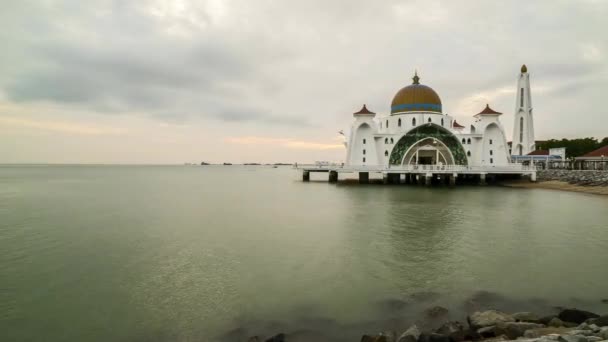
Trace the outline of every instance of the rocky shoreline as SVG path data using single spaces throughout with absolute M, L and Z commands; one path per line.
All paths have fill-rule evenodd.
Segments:
M 494 342 L 514 340 L 521 342 L 601 342 L 608 341 L 608 315 L 600 315 L 592 312 L 576 309 L 563 309 L 555 315 L 540 316 L 531 312 L 508 313 L 496 310 L 477 311 L 467 316 L 466 323 L 458 321 L 446 321 L 435 329 L 426 329 L 414 324 L 400 334 L 395 331 L 390 331 L 373 334 L 362 335 L 359 342 L 454 342 L 475 341 Z M 281 333 L 266 339 L 255 336 L 249 338 L 246 342 L 286 342 L 293 341 L 288 334 Z M 445 316 L 448 310 L 438 306 L 427 310 L 427 315 L 436 316 Z M 296 341 L 305 341 L 300 338 Z
M 550 170 L 541 170 L 537 171 L 537 181 L 559 181 L 574 185 L 587 186 L 608 186 L 608 170 L 567 170 L 554 169 Z

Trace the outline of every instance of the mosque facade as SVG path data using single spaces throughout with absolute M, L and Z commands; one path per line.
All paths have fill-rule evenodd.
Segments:
M 500 120 L 502 113 L 494 110 L 488 105 L 472 117 L 470 124 L 464 125 L 456 121 L 454 117 L 444 112 L 439 95 L 430 87 L 420 83 L 420 77 L 415 74 L 411 85 L 405 86 L 396 93 L 392 100 L 390 114 L 380 115 L 371 111 L 365 106 L 353 114 L 354 119 L 347 143 L 346 166 L 379 166 L 384 167 L 412 165 L 456 165 L 476 167 L 497 167 L 511 165 L 511 155 L 524 155 L 535 150 L 533 121 L 529 74 L 526 65 L 521 67 L 518 79 L 512 148 L 508 145 L 505 131 Z

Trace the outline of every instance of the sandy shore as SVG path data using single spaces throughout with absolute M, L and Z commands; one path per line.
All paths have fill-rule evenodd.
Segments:
M 566 182 L 558 181 L 546 181 L 530 182 L 526 180 L 519 180 L 513 181 L 503 182 L 502 185 L 510 187 L 521 188 L 536 188 L 558 190 L 580 192 L 592 194 L 604 195 L 608 195 L 608 186 L 582 186 L 578 185 L 570 184 Z

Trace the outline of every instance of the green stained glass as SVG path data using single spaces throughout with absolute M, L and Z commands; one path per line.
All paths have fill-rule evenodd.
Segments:
M 434 138 L 440 141 L 449 148 L 457 165 L 468 165 L 466 153 L 459 140 L 451 133 L 438 125 L 432 124 L 426 124 L 410 131 L 400 139 L 392 150 L 389 161 L 390 165 L 400 165 L 403 158 L 408 149 L 419 141 L 428 138 Z

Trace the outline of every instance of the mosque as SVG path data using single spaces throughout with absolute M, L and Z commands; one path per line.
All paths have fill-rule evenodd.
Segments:
M 420 83 L 420 77 L 415 73 L 412 84 L 401 88 L 393 98 L 390 109 L 390 114 L 385 115 L 373 113 L 365 105 L 355 113 L 350 135 L 346 144 L 347 152 L 345 163 L 347 167 L 406 167 L 410 165 L 461 166 L 488 169 L 507 167 L 511 164 L 512 155 L 525 155 L 535 150 L 534 130 L 529 75 L 527 67 L 523 65 L 518 76 L 515 110 L 515 120 L 511 148 L 500 120 L 501 113 L 491 108 L 489 104 L 472 116 L 472 123 L 465 125 L 457 122 L 451 115 L 444 113 L 439 95 L 430 87 Z

